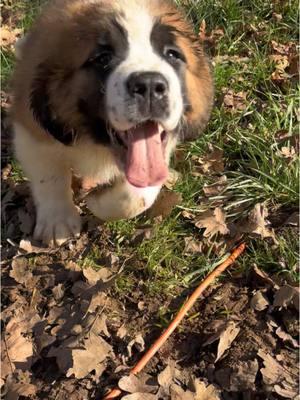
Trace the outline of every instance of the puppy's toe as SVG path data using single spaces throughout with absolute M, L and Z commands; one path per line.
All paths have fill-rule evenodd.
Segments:
M 80 234 L 81 226 L 81 221 L 80 217 L 75 208 L 72 209 L 50 213 L 48 212 L 39 213 L 36 226 L 34 232 L 34 239 L 41 241 L 45 244 L 53 247 L 62 245 L 66 241 L 73 236 L 77 236 Z

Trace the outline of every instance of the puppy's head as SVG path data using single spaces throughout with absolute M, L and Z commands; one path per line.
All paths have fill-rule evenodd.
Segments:
M 167 170 L 168 144 L 181 134 L 185 138 L 191 138 L 201 130 L 209 118 L 213 93 L 211 76 L 208 64 L 198 40 L 194 35 L 191 27 L 172 2 L 165 0 L 119 0 L 114 2 L 107 0 L 58 0 L 51 4 L 43 13 L 23 47 L 15 82 L 16 108 L 25 100 L 29 111 L 42 128 L 64 144 L 91 139 L 100 144 L 110 146 L 130 182 L 138 187 L 158 185 L 166 178 Z

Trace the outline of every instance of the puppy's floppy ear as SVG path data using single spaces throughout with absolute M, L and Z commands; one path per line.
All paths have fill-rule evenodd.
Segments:
M 74 130 L 69 128 L 57 118 L 51 109 L 51 103 L 49 93 L 49 83 L 53 77 L 53 72 L 43 62 L 37 67 L 35 76 L 32 83 L 30 98 L 30 107 L 36 120 L 41 126 L 46 131 L 50 134 L 57 140 L 66 145 L 70 145 L 74 141 L 76 134 Z
M 195 140 L 204 130 L 209 120 L 213 105 L 214 87 L 210 69 L 208 64 L 205 65 L 196 72 L 186 71 L 185 83 L 186 83 L 187 106 L 185 112 L 183 126 L 183 141 Z

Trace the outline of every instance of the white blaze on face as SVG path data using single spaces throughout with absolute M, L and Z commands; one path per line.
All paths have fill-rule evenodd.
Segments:
M 126 89 L 126 82 L 129 76 L 135 72 L 157 72 L 163 75 L 167 81 L 169 86 L 169 106 L 170 112 L 168 117 L 162 122 L 165 129 L 170 131 L 176 128 L 183 112 L 183 105 L 181 87 L 179 78 L 173 68 L 161 57 L 154 50 L 151 43 L 151 34 L 155 21 L 147 9 L 146 2 L 140 4 L 134 1 L 124 1 L 124 9 L 122 6 L 122 15 L 124 16 L 119 18 L 119 22 L 123 27 L 127 33 L 128 39 L 128 54 L 126 58 L 113 72 L 107 82 L 106 101 L 109 119 L 114 128 L 119 131 L 126 130 L 132 127 L 132 123 L 128 120 L 128 110 L 127 100 L 129 96 Z

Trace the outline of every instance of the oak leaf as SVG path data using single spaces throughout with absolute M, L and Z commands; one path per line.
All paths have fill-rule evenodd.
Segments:
M 249 214 L 247 220 L 242 222 L 239 228 L 240 231 L 244 233 L 254 234 L 259 236 L 263 238 L 271 237 L 276 243 L 275 235 L 273 230 L 268 228 L 268 222 L 266 219 L 268 215 L 268 212 L 264 204 L 260 203 L 257 203 Z
M 89 337 L 84 341 L 84 349 L 72 349 L 72 356 L 73 364 L 72 368 L 69 368 L 66 374 L 67 377 L 69 377 L 73 374 L 78 379 L 82 379 L 86 376 L 93 370 L 95 370 L 97 375 L 100 375 L 103 370 L 103 363 L 112 351 L 112 347 L 102 338 L 94 333 L 90 333 Z
M 196 219 L 195 226 L 199 228 L 205 228 L 204 235 L 206 237 L 212 237 L 218 234 L 225 235 L 229 233 L 229 230 L 226 224 L 225 219 L 226 219 L 225 214 L 220 207 L 216 208 L 216 209 L 205 212 Z

